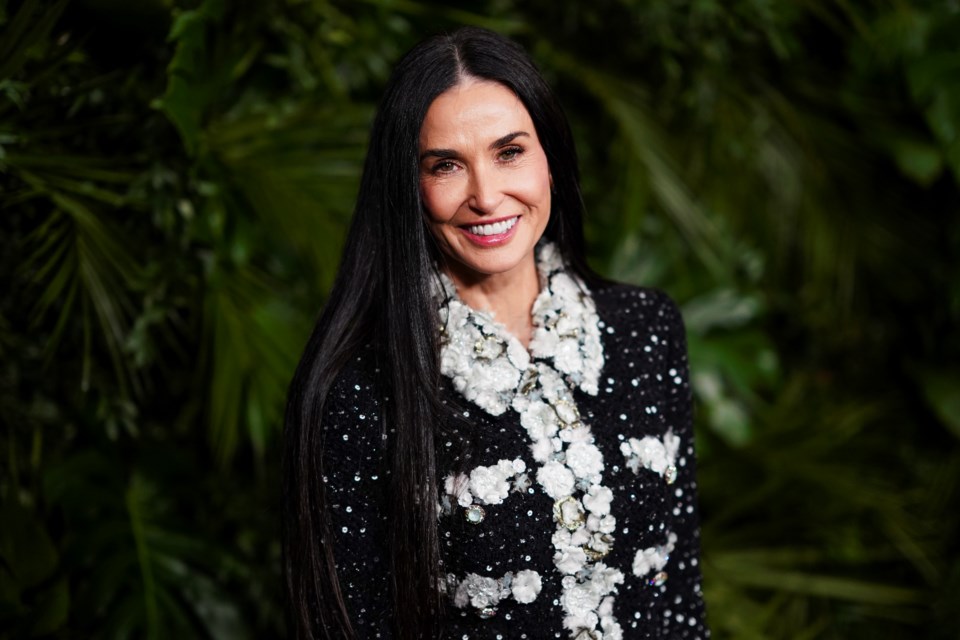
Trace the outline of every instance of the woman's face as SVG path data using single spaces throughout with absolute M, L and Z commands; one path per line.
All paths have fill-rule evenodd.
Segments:
M 421 193 L 432 232 L 447 258 L 447 265 L 454 279 L 462 283 L 476 283 L 492 275 L 507 274 L 534 265 L 534 247 L 546 228 L 551 209 L 551 178 L 547 160 L 528 112 L 515 94 L 500 83 L 468 79 L 438 96 L 430 106 L 422 125 L 419 145 Z

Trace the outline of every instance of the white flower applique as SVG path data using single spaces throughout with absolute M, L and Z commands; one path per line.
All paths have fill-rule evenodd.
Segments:
M 662 476 L 668 485 L 676 482 L 677 472 L 676 460 L 681 440 L 669 428 L 661 440 L 651 436 L 647 436 L 641 439 L 631 438 L 621 444 L 620 449 L 626 460 L 626 466 L 638 474 L 641 467 L 642 467 Z
M 637 577 L 644 577 L 653 572 L 657 573 L 647 580 L 649 585 L 660 586 L 667 580 L 667 572 L 663 571 L 676 544 L 678 538 L 674 532 L 668 532 L 666 544 L 639 550 L 635 554 L 632 570 Z
M 511 344 L 501 338 L 501 331 L 490 313 L 475 311 L 458 299 L 452 281 L 444 274 L 434 284 L 433 290 L 435 297 L 447 300 L 439 309 L 441 337 L 443 344 L 441 352 L 441 369 L 451 380 L 455 389 L 465 397 L 496 417 L 507 410 L 520 378 L 520 373 L 529 365 L 529 354 L 519 343 Z
M 512 596 L 515 601 L 521 604 L 529 604 L 536 600 L 542 588 L 542 581 L 539 574 L 532 570 L 521 570 L 515 574 L 510 572 L 497 579 L 472 573 L 468 573 L 463 580 L 458 580 L 454 574 L 447 574 L 447 591 L 452 594 L 453 604 L 459 608 L 473 607 L 481 618 L 489 618 L 495 615 L 500 602 Z
M 475 467 L 468 475 L 463 473 L 447 475 L 444 485 L 444 497 L 441 503 L 441 513 L 451 513 L 453 502 L 466 509 L 465 514 L 468 521 L 476 525 L 484 519 L 485 513 L 480 504 L 493 505 L 500 504 L 507 498 L 511 491 L 524 491 L 532 484 L 526 472 L 526 464 L 521 458 L 513 460 L 500 460 L 496 465 Z
M 559 252 L 553 244 L 546 243 L 537 248 L 541 291 L 533 305 L 534 329 L 529 352 L 487 313 L 474 311 L 458 299 L 452 280 L 441 274 L 433 289 L 441 308 L 441 369 L 462 395 L 495 417 L 512 407 L 529 437 L 531 454 L 540 468 L 529 473 L 554 502 L 552 514 L 557 527 L 552 537 L 555 567 L 561 576 L 563 623 L 573 638 L 619 640 L 623 633 L 613 614 L 614 594 L 624 579 L 623 573 L 601 562 L 613 548 L 616 519 L 611 513 L 615 495 L 603 483 L 604 460 L 589 426 L 582 421 L 573 396 L 574 387 L 595 396 L 604 360 L 597 311 L 584 285 L 566 271 Z M 484 518 L 481 504 L 499 504 L 510 494 L 510 463 L 502 460 L 498 464 L 447 478 L 445 499 L 464 508 L 468 521 L 478 523 Z M 497 614 L 495 605 L 511 593 L 517 602 L 531 601 L 540 590 L 540 575 L 522 573 L 497 580 L 469 574 L 461 583 L 450 577 L 455 606 L 473 606 L 483 618 Z M 527 474 L 520 470 L 514 484 Z

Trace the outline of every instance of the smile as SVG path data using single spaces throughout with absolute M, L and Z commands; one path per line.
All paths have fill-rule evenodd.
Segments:
M 480 236 L 489 236 L 502 234 L 507 232 L 517 223 L 519 216 L 491 223 L 478 225 L 471 225 L 463 227 L 470 233 Z

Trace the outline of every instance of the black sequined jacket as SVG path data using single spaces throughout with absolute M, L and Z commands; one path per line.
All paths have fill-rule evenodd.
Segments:
M 438 518 L 443 570 L 451 575 L 451 598 L 456 588 L 453 577 L 478 576 L 498 579 L 497 588 L 506 588 L 495 606 L 449 606 L 444 637 L 457 639 L 622 638 L 696 639 L 710 637 L 705 622 L 700 582 L 698 509 L 686 346 L 682 321 L 674 302 L 657 290 L 610 283 L 592 290 L 605 358 L 596 396 L 573 390 L 581 418 L 591 426 L 595 442 L 604 456 L 603 483 L 614 492 L 610 511 L 616 518 L 612 547 L 602 561 L 624 575 L 604 613 L 618 626 L 596 629 L 592 635 L 565 627 L 563 575 L 556 567 L 554 500 L 533 484 L 513 491 L 502 503 L 483 507 L 483 520 L 474 523 L 454 501 Z M 384 470 L 382 402 L 372 361 L 361 355 L 342 371 L 327 400 L 323 424 L 325 478 L 331 528 L 336 537 L 335 554 L 338 575 L 350 616 L 360 638 L 390 638 L 390 599 L 383 534 L 389 524 L 383 517 L 384 492 L 390 476 Z M 497 465 L 498 461 L 520 459 L 535 469 L 527 436 L 513 410 L 495 417 L 468 402 L 449 386 L 445 392 L 458 407 L 468 407 L 472 465 Z M 623 443 L 648 437 L 663 440 L 669 431 L 679 439 L 674 468 L 666 473 L 630 463 Z M 531 603 L 509 597 L 509 576 L 533 569 L 540 578 L 540 591 Z M 644 549 L 656 566 L 643 565 Z M 440 487 L 448 473 L 438 469 Z

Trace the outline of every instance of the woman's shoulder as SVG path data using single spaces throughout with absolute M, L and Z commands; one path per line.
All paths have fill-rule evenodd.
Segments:
M 683 332 L 683 322 L 678 305 L 668 294 L 658 288 L 646 287 L 611 281 L 607 281 L 591 288 L 591 294 L 601 320 L 608 326 L 629 327 L 632 331 L 641 328 L 648 330 L 657 330 L 668 333 Z
M 384 400 L 379 378 L 380 371 L 376 351 L 369 347 L 363 347 L 351 356 L 337 374 L 325 398 L 322 421 L 325 437 L 329 440 L 349 442 L 351 437 L 368 440 L 380 438 Z
M 347 397 L 359 395 L 375 400 L 380 396 L 378 392 L 380 368 L 379 363 L 380 359 L 374 347 L 366 346 L 360 348 L 348 358 L 337 374 L 330 389 L 331 396 L 340 397 Z

